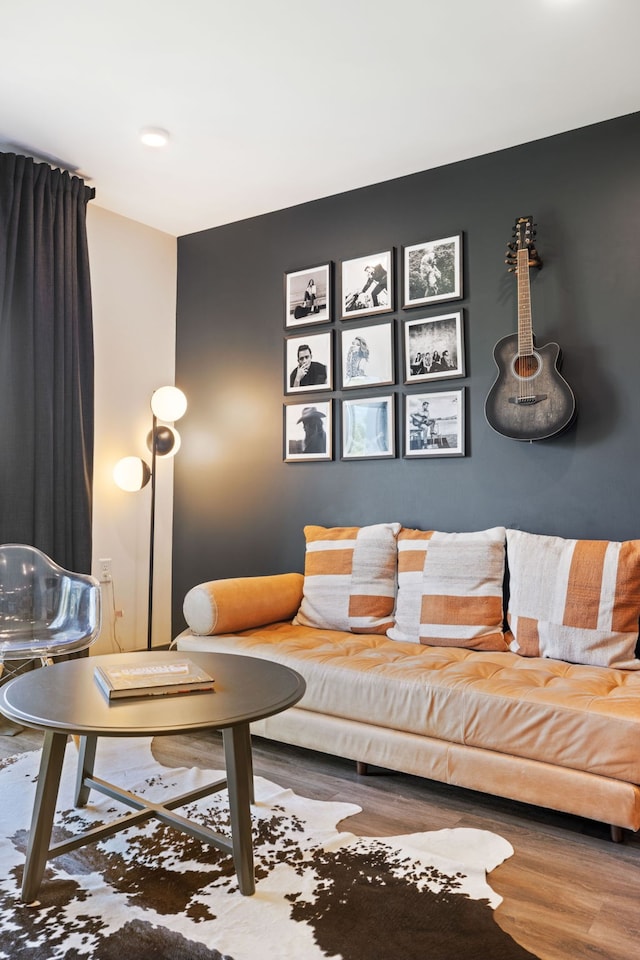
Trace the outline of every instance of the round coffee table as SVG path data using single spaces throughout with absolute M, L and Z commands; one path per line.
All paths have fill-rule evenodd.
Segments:
M 0 711 L 14 721 L 45 733 L 23 878 L 22 900 L 32 902 L 39 889 L 47 860 L 110 836 L 152 816 L 232 855 L 240 889 L 247 896 L 255 890 L 250 805 L 254 801 L 250 722 L 279 713 L 298 702 L 305 692 L 305 680 L 293 670 L 275 662 L 232 654 L 162 651 L 88 657 L 56 664 L 18 676 L 0 689 Z M 169 735 L 215 728 L 222 731 L 227 778 L 159 804 L 149 802 L 93 775 L 98 736 L 125 737 Z M 150 664 L 190 659 L 205 668 L 215 680 L 215 691 L 126 698 L 108 701 L 93 677 L 97 664 Z M 85 806 L 92 788 L 133 808 L 134 812 L 61 843 L 49 846 L 65 750 L 69 734 L 80 737 L 75 806 Z M 228 786 L 232 841 L 209 828 L 171 812 L 176 808 L 217 791 Z

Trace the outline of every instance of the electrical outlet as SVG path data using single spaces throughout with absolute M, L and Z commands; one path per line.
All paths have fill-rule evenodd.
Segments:
M 98 577 L 99 581 L 104 583 L 111 582 L 112 576 L 111 558 L 102 558 L 98 560 Z

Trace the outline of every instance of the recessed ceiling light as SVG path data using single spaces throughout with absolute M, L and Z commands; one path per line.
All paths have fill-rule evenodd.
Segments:
M 163 147 L 168 144 L 170 137 L 169 133 L 165 129 L 154 127 L 144 127 L 140 133 L 140 139 L 143 144 L 152 147 Z

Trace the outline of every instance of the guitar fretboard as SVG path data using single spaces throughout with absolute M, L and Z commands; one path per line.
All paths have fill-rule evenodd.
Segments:
M 527 248 L 517 250 L 517 285 L 518 307 L 518 353 L 520 357 L 533 355 L 533 339 L 529 271 L 529 252 Z

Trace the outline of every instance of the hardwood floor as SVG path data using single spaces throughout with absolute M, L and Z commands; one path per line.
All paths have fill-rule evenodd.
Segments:
M 361 806 L 362 812 L 344 821 L 341 828 L 363 835 L 391 835 L 464 826 L 494 831 L 511 842 L 515 854 L 488 876 L 491 887 L 505 899 L 495 913 L 496 922 L 525 948 L 545 960 L 637 960 L 640 940 L 640 836 L 626 833 L 624 844 L 611 843 L 608 826 L 413 777 L 371 769 L 369 776 L 359 776 L 353 763 L 325 755 L 254 738 L 254 773 L 315 799 L 348 801 Z M 157 760 L 167 766 L 224 767 L 221 736 L 215 733 L 156 738 L 151 746 Z M 12 737 L 0 736 L 1 758 L 40 747 L 41 734 L 26 730 Z

